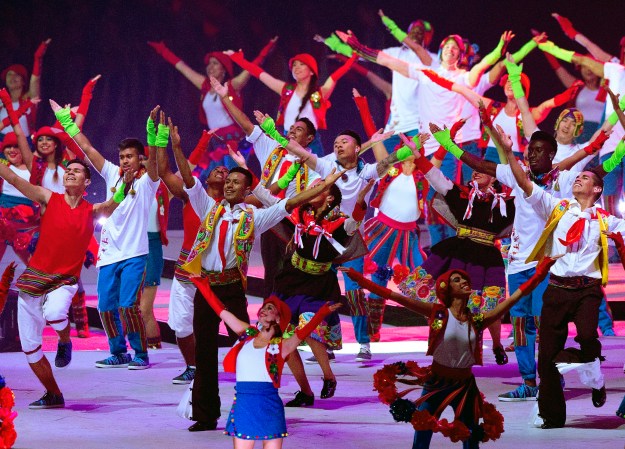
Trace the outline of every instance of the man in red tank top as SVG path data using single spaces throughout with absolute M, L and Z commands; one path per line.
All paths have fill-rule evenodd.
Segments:
M 56 368 L 65 368 L 70 364 L 72 347 L 69 335 L 70 326 L 67 316 L 72 299 L 77 290 L 77 283 L 86 251 L 94 231 L 94 218 L 101 216 L 109 216 L 123 199 L 121 194 L 104 203 L 90 204 L 83 197 L 86 188 L 90 183 L 90 171 L 85 162 L 75 159 L 68 164 L 63 181 L 66 190 L 64 194 L 55 193 L 40 186 L 33 185 L 18 176 L 5 165 L 0 163 L 0 176 L 15 187 L 28 198 L 40 205 L 42 218 L 38 245 L 24 272 L 19 278 L 16 285 L 19 290 L 18 309 L 18 323 L 21 345 L 31 368 L 46 390 L 44 396 L 28 405 L 32 409 L 57 408 L 64 407 L 64 399 L 54 377 L 50 364 L 42 351 L 42 333 L 46 323 L 50 324 L 59 336 L 58 350 L 55 361 Z

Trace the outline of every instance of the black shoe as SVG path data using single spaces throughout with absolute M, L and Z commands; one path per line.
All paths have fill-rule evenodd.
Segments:
M 323 382 L 323 387 L 320 396 L 323 399 L 330 398 L 334 396 L 337 384 L 337 383 L 336 379 L 325 379 L 324 377 Z
M 548 422 L 544 422 L 541 426 L 542 429 L 547 429 L 562 428 L 565 426 L 563 425 L 559 425 L 552 423 Z
M 508 363 L 508 357 L 503 347 L 501 346 L 500 346 L 496 348 L 493 348 L 493 353 L 495 356 L 496 361 L 497 365 L 504 365 Z
M 602 407 L 605 404 L 606 400 L 606 390 L 604 385 L 601 389 L 592 389 L 592 402 L 595 407 L 598 408 Z
M 217 420 L 208 423 L 199 421 L 196 422 L 188 428 L 188 431 L 192 432 L 205 431 L 209 431 L 216 430 L 217 426 Z
M 293 407 L 314 406 L 314 395 L 307 395 L 300 391 L 296 391 L 295 398 L 285 404 L 285 407 Z

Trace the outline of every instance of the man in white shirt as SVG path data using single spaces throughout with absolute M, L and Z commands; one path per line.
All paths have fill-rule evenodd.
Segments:
M 248 262 L 255 236 L 266 231 L 290 214 L 294 208 L 316 196 L 336 180 L 340 173 L 332 174 L 317 187 L 307 190 L 290 199 L 281 201 L 267 209 L 258 209 L 244 202 L 251 189 L 252 175 L 248 170 L 236 167 L 231 170 L 226 179 L 224 187 L 224 200 L 218 202 L 210 197 L 199 181 L 192 174 L 184 155 L 179 147 L 174 147 L 174 154 L 191 204 L 202 223 L 194 244 L 182 268 L 193 275 L 200 276 L 210 284 L 210 288 L 232 313 L 242 320 L 248 322 L 247 305 L 245 294 Z M 197 422 L 187 429 L 193 431 L 215 430 L 221 413 L 218 383 L 218 332 L 220 320 L 198 290 L 194 299 L 194 318 L 193 325 L 196 342 L 196 370 L 192 395 L 192 420 Z
M 541 379 L 538 403 L 542 429 L 564 427 L 566 419 L 566 406 L 559 373 L 555 363 L 589 363 L 601 358 L 601 346 L 597 332 L 599 306 L 603 295 L 602 288 L 607 282 L 608 272 L 607 233 L 625 232 L 625 221 L 610 215 L 595 204 L 603 192 L 603 180 L 593 171 L 585 171 L 578 174 L 572 187 L 573 198 L 562 200 L 539 188 L 527 178 L 515 159 L 511 157 L 510 166 L 515 178 L 527 201 L 542 220 L 547 220 L 546 228 L 527 261 L 534 261 L 546 256 L 559 258 L 550 269 L 549 285 L 544 294 L 539 349 L 539 372 Z M 595 408 L 604 405 L 606 398 L 604 380 L 599 370 L 588 383 L 593 388 L 592 401 Z M 580 344 L 580 349 L 564 348 L 567 336 L 569 322 L 575 323 L 577 334 L 575 340 Z
M 219 83 L 215 78 L 211 78 L 211 85 L 220 97 L 228 112 L 246 134 L 246 140 L 254 145 L 254 152 L 261 166 L 261 184 L 268 188 L 272 183 L 277 181 L 295 163 L 297 158 L 281 147 L 279 143 L 265 134 L 258 126 L 254 126 L 247 116 L 229 98 L 227 88 Z M 274 292 L 274 279 L 281 266 L 286 249 L 286 243 L 273 232 L 266 232 L 261 235 L 261 254 L 265 271 L 264 286 L 264 297 L 268 296 Z M 287 137 L 294 140 L 310 152 L 308 146 L 315 139 L 316 131 L 314 124 L 307 118 L 303 117 L 295 121 L 288 131 Z M 283 192 L 281 197 L 289 199 L 304 190 L 314 181 L 319 178 L 318 174 L 303 163 L 297 174 Z

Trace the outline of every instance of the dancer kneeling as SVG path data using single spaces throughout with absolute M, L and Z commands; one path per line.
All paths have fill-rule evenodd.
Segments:
M 258 323 L 256 327 L 239 319 L 225 308 L 223 304 L 211 290 L 207 282 L 199 278 L 192 278 L 194 283 L 215 312 L 240 338 L 224 359 L 224 372 L 236 372 L 236 392 L 224 433 L 233 437 L 234 448 L 254 447 L 245 440 L 273 440 L 263 444 L 263 448 L 281 449 L 283 437 L 287 436 L 284 408 L 278 393 L 282 371 L 285 360 L 297 347 L 319 324 L 326 316 L 339 308 L 340 304 L 330 305 L 326 302 L 305 327 L 296 330 L 292 337 L 282 338 L 290 321 L 291 313 L 287 304 L 274 296 L 267 297 L 258 313 Z
M 379 286 L 353 270 L 346 270 L 348 275 L 362 287 L 378 295 L 392 300 L 415 312 L 429 317 L 428 355 L 433 355 L 433 365 L 424 369 L 413 362 L 389 365 L 375 375 L 375 385 L 383 402 L 392 403 L 391 412 L 395 417 L 412 423 L 415 430 L 413 449 L 428 448 L 434 431 L 439 432 L 453 441 L 463 440 L 463 448 L 479 448 L 479 441 L 496 440 L 503 431 L 503 418 L 492 405 L 484 401 L 476 384 L 471 367 L 482 364 L 482 333 L 484 328 L 498 319 L 545 277 L 554 260 L 546 258 L 536 267 L 536 274 L 521 286 L 508 298 L 486 313 L 472 314 L 466 306 L 471 292 L 471 282 L 468 274 L 463 270 L 453 269 L 439 276 L 436 282 L 437 297 L 442 304 L 426 303 L 414 300 Z M 423 395 L 413 403 L 394 401 L 408 392 L 398 394 L 393 384 L 389 389 L 388 375 L 410 375 L 417 378 L 405 383 L 423 385 Z M 450 425 L 445 419 L 439 420 L 440 416 L 448 404 L 455 408 L 454 421 Z M 479 425 L 479 418 L 484 419 L 487 426 Z

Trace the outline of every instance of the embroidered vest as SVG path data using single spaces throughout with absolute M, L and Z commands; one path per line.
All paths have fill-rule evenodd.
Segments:
M 516 120 L 517 138 L 520 146 L 519 148 L 519 152 L 523 153 L 526 147 L 529 142 L 525 136 L 523 126 L 521 115 L 518 110 L 516 116 Z M 492 120 L 494 120 L 504 108 L 506 104 L 499 102 L 493 102 L 488 112 Z M 479 143 L 479 148 L 486 148 L 488 144 L 490 138 L 488 134 L 482 125 L 482 134 Z
M 283 368 L 285 361 L 282 356 L 282 338 L 275 338 L 270 341 L 265 350 L 265 366 L 275 388 L 279 388 Z M 239 340 L 226 355 L 223 361 L 224 372 L 236 372 L 236 360 L 244 344 L 254 339 L 259 332 L 258 328 L 251 326 L 239 338 Z
M 206 116 L 204 110 L 202 106 L 204 99 L 209 91 L 211 90 L 210 79 L 207 77 L 200 88 L 201 92 L 199 110 L 199 115 L 200 123 L 205 126 L 208 125 Z M 228 89 L 228 94 L 229 98 L 238 109 L 243 110 L 243 103 L 242 98 L 232 86 L 230 82 L 225 82 Z M 228 110 L 224 104 L 224 108 L 228 114 L 232 119 L 236 127 L 239 128 L 239 126 Z M 220 97 L 220 100 L 223 105 L 223 101 Z
M 403 173 L 403 168 L 401 163 L 398 163 L 388 171 L 386 175 L 379 181 L 376 196 L 371 200 L 370 205 L 373 207 L 379 208 L 384 193 L 393 180 Z M 425 206 L 427 193 L 429 188 L 429 184 L 423 174 L 415 168 L 412 174 L 415 184 L 417 192 L 417 202 L 421 217 L 425 217 Z
M 449 318 L 449 309 L 442 304 L 433 304 L 432 313 L 429 320 L 429 324 L 428 349 L 426 355 L 433 355 L 435 350 L 444 339 L 445 331 Z M 473 349 L 473 354 L 476 365 L 483 365 L 482 354 L 483 330 L 483 315 L 481 314 L 470 315 L 469 324 L 475 333 L 475 346 Z
M 541 260 L 545 255 L 545 249 L 550 246 L 553 239 L 553 233 L 557 225 L 568 209 L 570 204 L 568 200 L 563 199 L 553 210 L 537 243 L 525 262 L 528 263 Z M 603 209 L 597 208 L 597 217 L 600 230 L 600 238 L 601 250 L 599 256 L 600 271 L 602 276 L 602 285 L 606 286 L 608 278 L 608 246 L 607 237 L 603 231 L 607 231 L 607 217 L 608 213 Z
M 327 129 L 326 116 L 327 111 L 331 106 L 331 102 L 324 98 L 320 89 L 319 89 L 311 95 L 309 100 L 313 110 L 317 123 L 317 129 Z M 276 121 L 276 125 L 280 126 L 284 126 L 284 115 L 288 104 L 295 92 L 296 84 L 286 83 L 282 91 Z
M 205 220 L 200 227 L 194 243 L 189 253 L 186 263 L 182 265 L 182 269 L 194 275 L 200 275 L 202 270 L 200 254 L 205 251 L 213 237 L 216 225 L 225 211 L 225 209 L 222 203 L 215 203 L 207 215 Z M 254 229 L 253 210 L 249 208 L 242 212 L 234 234 L 233 243 L 237 267 L 240 273 L 244 289 L 247 287 L 247 275 L 249 255 L 253 245 L 254 239 Z
M 284 148 L 277 146 L 272 152 L 266 161 L 261 174 L 261 182 L 264 187 L 269 187 L 267 184 L 270 178 L 271 179 L 277 168 L 287 152 Z M 296 191 L 298 194 L 304 190 L 305 190 L 308 184 L 308 168 L 306 164 L 302 164 L 296 176 Z

